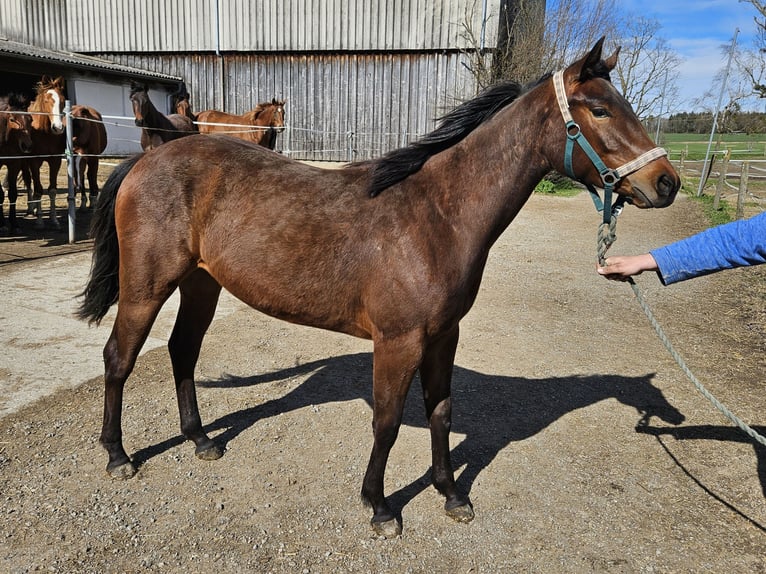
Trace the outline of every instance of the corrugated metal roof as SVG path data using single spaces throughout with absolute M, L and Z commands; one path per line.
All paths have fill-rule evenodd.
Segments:
M 0 37 L 0 56 L 7 55 L 18 59 L 39 62 L 48 62 L 67 65 L 66 66 L 95 72 L 108 73 L 137 78 L 148 79 L 178 83 L 184 81 L 180 77 L 129 67 L 102 59 L 86 55 L 43 48 L 10 40 Z

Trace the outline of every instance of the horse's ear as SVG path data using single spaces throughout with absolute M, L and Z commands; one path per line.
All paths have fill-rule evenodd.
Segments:
M 586 56 L 583 61 L 579 75 L 579 80 L 583 82 L 599 75 L 597 71 L 601 64 L 602 59 L 603 45 L 605 40 L 605 36 L 602 36 Z
M 619 53 L 621 49 L 621 46 L 618 46 L 615 50 L 613 54 L 604 61 L 605 64 L 609 71 L 612 71 L 616 66 L 618 59 Z

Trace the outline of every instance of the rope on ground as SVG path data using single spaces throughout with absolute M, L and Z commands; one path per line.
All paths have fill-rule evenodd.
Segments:
M 724 405 L 713 396 L 700 382 L 687 366 L 680 354 L 676 351 L 653 314 L 637 284 L 630 277 L 629 282 L 639 304 L 644 311 L 658 336 L 670 354 L 675 360 L 680 368 L 701 394 L 711 402 L 715 408 L 750 437 L 761 445 L 766 446 L 766 438 L 753 429 L 735 415 Z M 601 224 L 598 233 L 598 261 L 601 266 L 605 266 L 605 256 L 606 252 L 616 239 L 615 228 L 615 222 L 616 218 L 612 218 L 612 224 Z M 605 226 L 610 229 L 604 230 Z

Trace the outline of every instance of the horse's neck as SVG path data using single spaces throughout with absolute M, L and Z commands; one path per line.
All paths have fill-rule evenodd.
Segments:
M 471 235 L 473 241 L 484 242 L 489 247 L 507 227 L 531 195 L 536 185 L 551 168 L 545 152 L 546 142 L 557 136 L 547 127 L 557 118 L 551 118 L 550 106 L 545 105 L 542 92 L 535 94 L 530 92 L 480 126 L 458 144 L 435 156 L 424 166 L 434 178 L 440 180 L 435 200 L 441 211 L 454 218 L 453 224 L 467 237 Z M 563 121 L 560 129 L 564 133 Z

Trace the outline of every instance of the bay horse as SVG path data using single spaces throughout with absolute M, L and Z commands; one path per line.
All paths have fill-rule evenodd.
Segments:
M 64 81 L 62 77 L 53 79 L 44 76 L 36 86 L 36 95 L 28 109 L 32 116 L 32 136 L 33 144 L 32 157 L 25 161 L 25 168 L 22 173 L 28 190 L 28 214 L 37 213 L 36 226 L 39 230 L 45 226 L 41 206 L 43 190 L 40 175 L 42 164 L 47 161 L 49 169 L 49 182 L 47 190 L 50 204 L 49 215 L 49 224 L 54 228 L 60 228 L 56 213 L 55 203 L 57 190 L 57 181 L 66 145 L 62 115 L 64 103 Z
M 98 183 L 99 155 L 103 153 L 107 145 L 107 133 L 100 112 L 90 106 L 82 105 L 74 105 L 71 110 L 72 122 L 72 144 L 76 165 L 74 182 L 75 190 L 75 195 L 79 192 L 81 196 L 80 209 L 86 209 L 88 204 L 85 186 L 86 169 L 91 207 L 98 194 Z
M 197 129 L 192 120 L 186 116 L 175 113 L 166 116 L 156 108 L 149 97 L 146 84 L 131 83 L 130 99 L 135 119 L 135 125 L 142 128 L 140 144 L 144 151 L 154 149 L 166 142 L 198 133 Z
M 415 373 L 419 371 L 432 445 L 432 483 L 445 498 L 445 513 L 461 523 L 474 519 L 470 497 L 458 489 L 450 462 L 451 382 L 461 320 L 474 303 L 491 246 L 519 212 L 542 177 L 551 170 L 569 171 L 581 183 L 599 187 L 611 179 L 617 194 L 639 208 L 670 206 L 681 183 L 664 152 L 654 145 L 630 106 L 608 80 L 618 52 L 602 61 L 603 37 L 582 59 L 526 88 L 513 83 L 498 84 L 447 114 L 435 130 L 414 143 L 374 160 L 352 164 L 341 170 L 321 169 L 292 160 L 243 140 L 202 134 L 120 163 L 105 184 L 95 211 L 93 264 L 78 312 L 79 318 L 98 324 L 113 304 L 120 302 L 103 354 L 105 365 L 104 415 L 100 441 L 108 453 L 107 473 L 116 478 L 130 478 L 137 470 L 123 447 L 121 418 L 124 386 L 159 310 L 176 289 L 181 290 L 178 315 L 168 343 L 183 435 L 195 443 L 198 458 L 211 460 L 224 454 L 203 429 L 196 399 L 194 373 L 204 335 L 210 326 L 222 287 L 257 310 L 277 318 L 373 340 L 373 445 L 360 493 L 373 512 L 371 526 L 380 536 L 399 536 L 403 527 L 384 496 L 384 469 L 400 427 L 405 399 Z M 579 146 L 569 150 L 568 140 L 586 138 L 601 163 L 621 166 L 604 176 Z M 165 208 L 165 199 L 177 207 L 171 214 Z M 573 115 L 573 126 L 561 117 Z
M 12 235 L 18 231 L 18 226 L 16 214 L 16 202 L 18 194 L 17 185 L 18 176 L 22 169 L 24 155 L 28 155 L 32 149 L 32 117 L 27 113 L 28 101 L 24 96 L 17 94 L 10 94 L 0 98 L 0 167 L 4 164 L 7 168 L 7 179 L 9 206 L 8 230 Z M 5 218 L 3 214 L 3 206 L 5 198 L 5 192 L 0 185 L 0 230 L 6 230 Z
M 271 102 L 258 103 L 254 109 L 242 115 L 236 115 L 214 110 L 206 110 L 197 114 L 197 119 L 199 131 L 204 134 L 221 133 L 255 143 L 272 150 L 276 147 L 276 135 L 284 131 L 285 107 L 286 101 L 273 98 Z

